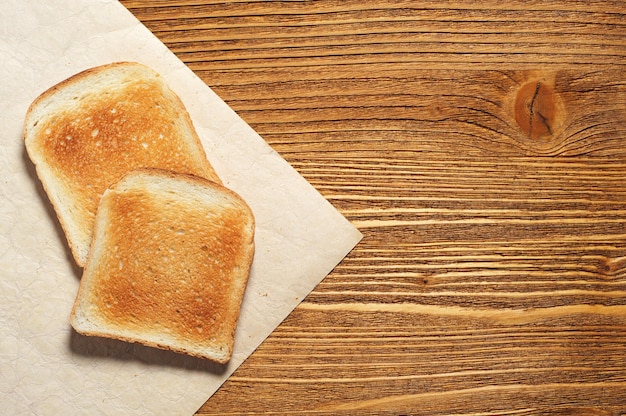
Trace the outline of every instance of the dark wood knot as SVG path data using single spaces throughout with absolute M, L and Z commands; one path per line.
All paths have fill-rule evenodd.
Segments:
M 518 91 L 515 101 L 515 118 L 518 124 L 527 137 L 531 139 L 542 139 L 553 136 L 555 132 L 555 126 L 558 110 L 558 98 L 552 87 L 547 83 L 539 81 L 535 81 L 524 84 Z

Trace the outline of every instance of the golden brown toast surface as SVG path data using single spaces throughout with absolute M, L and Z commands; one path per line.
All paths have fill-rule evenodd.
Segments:
M 167 86 L 159 75 L 143 65 L 132 63 L 114 63 L 82 72 L 57 85 L 44 93 L 31 105 L 25 125 L 25 139 L 29 155 L 37 167 L 38 174 L 55 207 L 66 232 L 71 229 L 68 238 L 80 266 L 84 264 L 87 250 L 85 246 L 100 197 L 106 188 L 131 170 L 143 167 L 153 167 L 197 175 L 221 183 L 206 156 L 183 103 Z
M 231 354 L 234 333 L 253 255 L 254 220 L 248 207 L 237 195 L 219 185 L 185 175 L 145 170 L 129 174 L 120 187 L 111 188 L 104 194 L 97 216 L 94 242 L 81 283 L 73 323 L 79 332 L 107 336 L 198 355 L 203 346 L 222 349 L 224 353 Z

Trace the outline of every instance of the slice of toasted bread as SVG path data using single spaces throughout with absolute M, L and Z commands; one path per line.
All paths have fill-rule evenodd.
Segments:
M 168 87 L 159 75 L 145 65 L 129 62 L 117 62 L 84 71 L 58 84 L 45 92 L 34 101 L 27 112 L 24 129 L 25 146 L 46 192 L 54 207 L 77 264 L 84 267 L 90 244 L 94 217 L 100 197 L 106 188 L 131 170 L 143 167 L 153 167 L 197 175 L 219 183 L 220 180 L 207 159 L 191 120 L 181 100 Z
M 154 169 L 141 169 L 125 175 L 122 180 L 104 192 L 96 216 L 93 242 L 70 319 L 72 325 L 78 333 L 117 339 L 175 351 L 224 363 L 231 358 L 237 320 L 254 253 L 254 217 L 247 204 L 235 193 L 213 182 L 193 176 Z

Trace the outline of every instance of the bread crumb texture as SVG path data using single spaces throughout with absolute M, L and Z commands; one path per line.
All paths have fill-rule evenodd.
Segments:
M 130 193 L 113 194 L 110 203 L 112 221 L 107 231 L 111 249 L 104 254 L 99 263 L 98 277 L 94 282 L 93 292 L 98 294 L 96 305 L 101 315 L 111 324 L 122 323 L 125 328 L 132 327 L 149 332 L 162 332 L 189 342 L 228 344 L 238 315 L 239 303 L 236 294 L 241 292 L 238 282 L 231 278 L 233 272 L 244 260 L 246 240 L 240 224 L 246 223 L 243 212 L 232 205 L 220 208 L 219 212 L 209 209 L 201 209 L 191 201 L 182 201 L 174 194 L 156 196 L 138 191 Z M 155 207 L 168 206 L 167 211 Z M 156 197 L 162 200 L 146 202 Z
M 59 111 L 54 117 L 43 121 L 38 138 L 46 160 L 54 160 L 57 171 L 71 186 L 76 196 L 88 212 L 95 212 L 101 193 L 124 173 L 139 167 L 158 167 L 202 176 L 207 174 L 201 157 L 195 157 L 200 151 L 191 147 L 188 142 L 181 140 L 181 131 L 185 128 L 179 124 L 185 119 L 178 108 L 170 104 L 172 99 L 157 79 L 144 79 L 136 81 L 129 80 L 112 86 L 98 94 L 75 95 L 68 99 L 63 111 Z M 92 193 L 86 193 L 85 189 L 92 189 Z

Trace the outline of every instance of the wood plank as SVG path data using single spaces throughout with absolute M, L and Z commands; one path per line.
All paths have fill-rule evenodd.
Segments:
M 263 70 L 317 66 L 356 65 L 447 67 L 465 68 L 469 65 L 482 68 L 506 67 L 516 69 L 521 68 L 612 65 L 624 59 L 624 8 L 620 1 L 565 1 L 539 2 L 515 1 L 458 1 L 453 3 L 402 1 L 381 2 L 370 0 L 259 2 L 252 1 L 234 2 L 151 2 L 127 0 L 123 2 L 176 53 L 195 70 Z
M 442 414 L 475 415 L 616 415 L 626 413 L 626 109 L 626 10 L 622 1 L 390 1 L 358 0 L 280 1 L 125 0 L 121 1 L 161 39 L 307 179 L 364 233 L 365 238 L 200 410 L 197 414 Z

